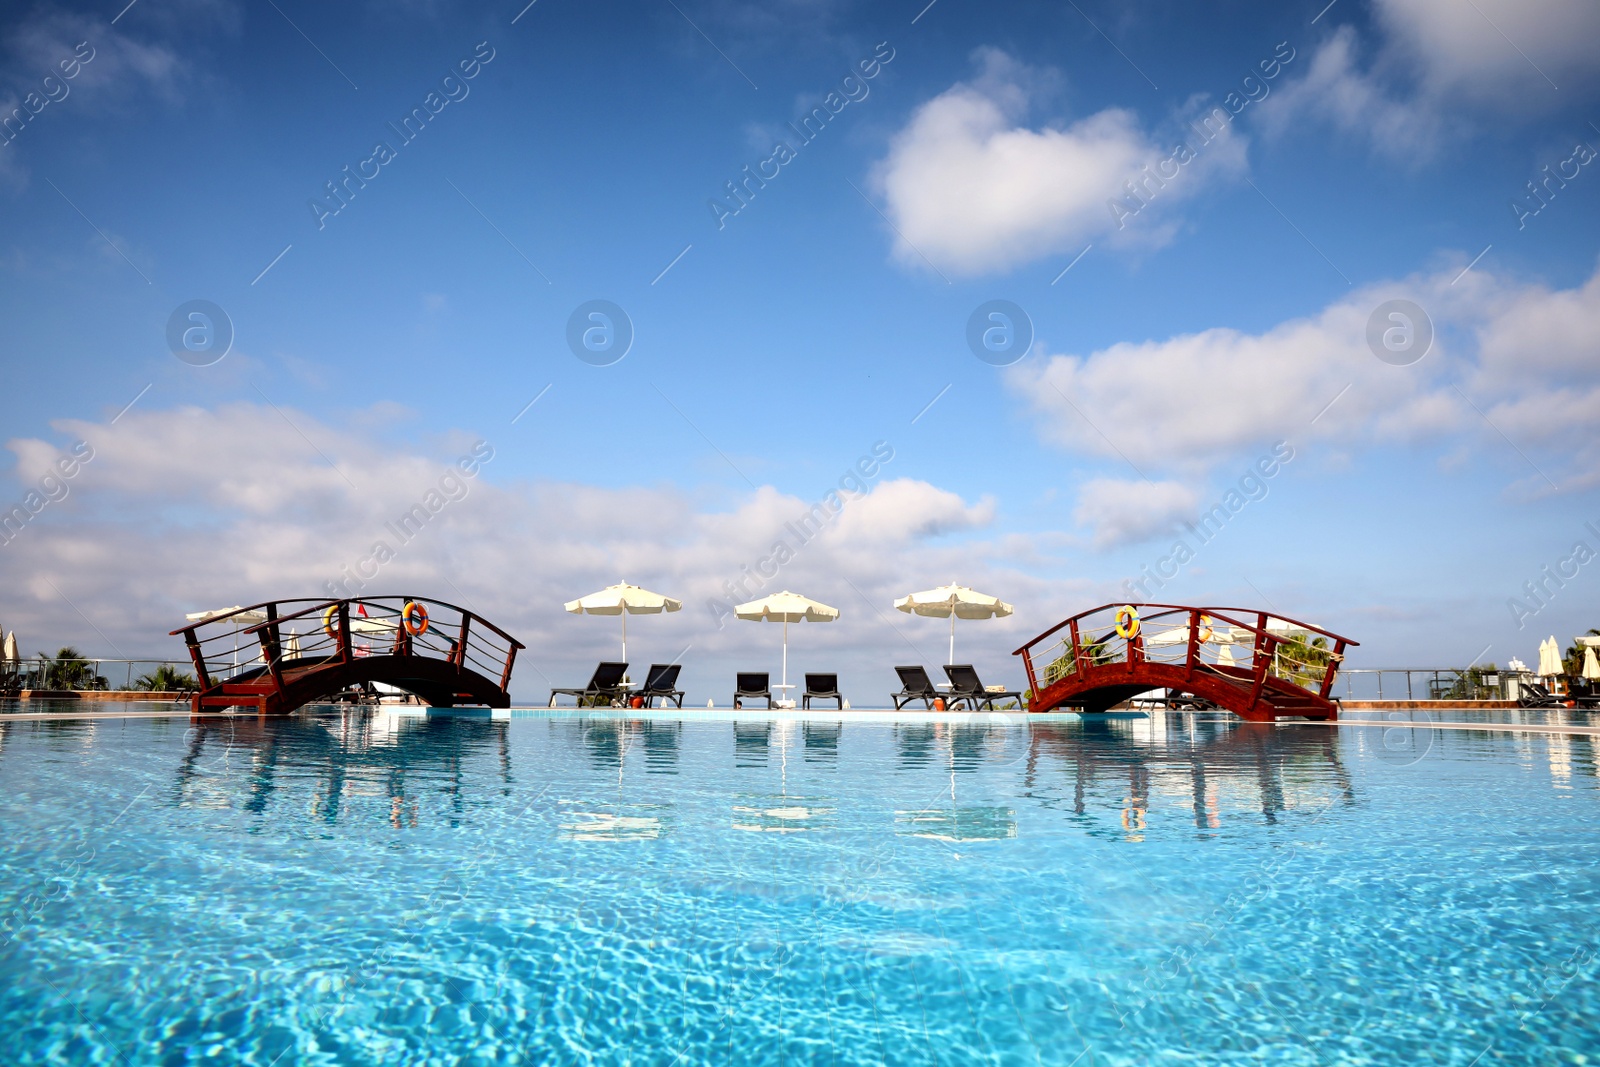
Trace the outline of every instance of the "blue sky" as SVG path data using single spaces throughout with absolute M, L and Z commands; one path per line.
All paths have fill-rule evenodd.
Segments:
M 1279 440 L 1295 455 L 1159 593 L 1165 601 L 1260 605 L 1360 639 L 1354 666 L 1443 666 L 1534 655 L 1538 639 L 1595 626 L 1596 565 L 1532 602 L 1523 589 L 1585 542 L 1600 551 L 1597 466 L 1600 186 L 1600 114 L 1593 5 L 1578 0 L 1181 5 L 731 3 L 310 5 L 139 0 L 138 4 L 13 6 L 0 26 L 0 116 L 54 93 L 0 150 L 5 501 L 21 501 L 48 464 L 82 438 L 95 457 L 0 550 L 0 621 L 31 650 L 69 641 L 103 656 L 172 654 L 165 632 L 189 609 L 320 591 L 477 440 L 495 450 L 470 492 L 372 582 L 470 600 L 531 645 L 519 692 L 580 675 L 613 645 L 609 621 L 565 617 L 560 602 L 625 577 L 686 599 L 687 611 L 631 627 L 636 659 L 685 655 L 692 699 L 720 695 L 734 668 L 776 667 L 776 633 L 747 623 L 717 628 L 705 603 L 880 440 L 894 450 L 871 487 L 771 582 L 841 607 L 841 622 L 793 634 L 796 669 L 836 669 L 867 695 L 891 683 L 893 662 L 942 663 L 942 624 L 887 611 L 893 596 L 956 579 L 1012 600 L 1016 618 L 962 629 L 963 648 L 996 679 L 1019 678 L 1008 651 L 1066 614 L 1113 599 Z M 1422 306 L 1436 333 L 1429 354 L 1408 367 L 1379 362 L 1364 340 L 1370 312 L 1391 298 Z M 968 316 L 991 299 L 1011 300 L 1032 320 L 1035 347 L 1009 368 L 980 362 L 966 345 Z M 592 298 L 624 308 L 636 338 L 619 363 L 593 367 L 567 347 L 567 317 Z M 194 298 L 221 306 L 236 334 L 226 358 L 197 368 L 168 350 L 168 317 Z M 710 201 L 782 137 L 795 155 L 720 228 Z M 320 228 L 309 202 L 381 142 L 395 155 Z M 885 56 L 810 144 L 788 132 L 863 62 Z M 389 128 L 433 93 L 454 95 L 408 144 Z M 1131 202 L 1124 183 L 1163 165 L 1181 139 L 1194 156 Z M 469 81 L 440 83 L 460 62 L 493 53 Z M 1196 126 L 1221 106 L 1226 132 L 1202 144 Z M 1540 205 L 1524 186 L 1557 172 Z

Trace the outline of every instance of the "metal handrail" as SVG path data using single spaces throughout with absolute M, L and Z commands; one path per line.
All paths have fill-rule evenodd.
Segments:
M 1514 680 L 1533 680 L 1539 677 L 1530 671 L 1470 666 L 1463 668 L 1375 668 L 1349 669 L 1341 672 L 1346 688 L 1345 699 L 1368 699 L 1354 692 L 1357 682 L 1369 678 L 1374 682 L 1376 693 L 1371 699 L 1403 699 L 1397 695 L 1384 696 L 1384 676 L 1404 676 L 1405 700 L 1454 699 L 1477 700 L 1510 699 L 1507 683 Z M 1447 686 L 1449 691 L 1461 690 L 1462 696 L 1438 696 Z M 1421 697 L 1415 695 L 1420 681 L 1427 694 Z M 1482 680 L 1490 675 L 1496 679 L 1493 683 Z
M 139 692 L 133 688 L 135 667 L 147 664 L 151 669 L 142 673 L 148 673 L 161 666 L 171 666 L 187 673 L 193 667 L 189 661 L 176 659 L 141 659 L 90 657 L 79 657 L 62 662 L 89 666 L 93 677 L 103 677 L 102 668 L 108 665 L 124 665 L 127 669 L 125 673 L 125 688 L 119 690 L 108 688 L 91 687 L 86 688 L 69 685 L 62 688 L 74 691 Z M 17 685 L 16 688 L 41 688 L 45 676 L 57 660 L 46 652 L 30 657 L 0 661 L 0 681 L 10 678 L 33 678 L 42 684 L 27 686 Z

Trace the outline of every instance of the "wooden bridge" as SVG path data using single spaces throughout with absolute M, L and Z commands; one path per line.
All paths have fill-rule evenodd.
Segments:
M 430 706 L 447 707 L 465 704 L 510 707 L 508 687 L 516 652 L 524 646 L 498 627 L 470 611 L 444 602 L 418 597 L 380 596 L 355 598 L 281 600 L 216 612 L 171 633 L 185 638 L 199 685 L 193 700 L 194 713 L 228 707 L 252 708 L 265 715 L 287 714 L 304 705 L 324 701 L 354 686 L 377 682 L 414 694 Z
M 1162 688 L 1201 698 L 1249 720 L 1268 722 L 1281 718 L 1337 719 L 1339 705 L 1329 696 L 1347 648 L 1359 643 L 1316 626 L 1254 610 L 1153 604 L 1107 604 L 1068 618 L 1015 650 L 1023 659 L 1033 697 L 1028 710 L 1039 713 L 1067 706 L 1100 713 L 1140 693 Z

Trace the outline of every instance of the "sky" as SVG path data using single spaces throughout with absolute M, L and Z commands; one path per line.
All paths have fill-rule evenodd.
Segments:
M 1453 667 L 1536 657 L 1538 641 L 1600 627 L 1600 53 L 1600 10 L 1589 0 L 1400 0 L 1179 4 L 671 0 L 311 4 L 290 0 L 115 0 L 106 4 L 7 5 L 0 26 L 0 508 L 0 620 L 29 654 L 67 643 L 102 657 L 181 657 L 171 631 L 188 611 L 328 591 L 420 594 L 471 607 L 527 644 L 511 689 L 522 701 L 582 680 L 617 649 L 617 620 L 566 615 L 561 603 L 622 579 L 683 599 L 685 608 L 628 627 L 635 665 L 681 658 L 690 702 L 728 698 L 734 670 L 779 670 L 779 628 L 726 618 L 727 604 L 787 588 L 841 609 L 839 621 L 791 628 L 791 672 L 836 671 L 855 705 L 882 703 L 897 663 L 944 663 L 947 625 L 893 611 L 896 596 L 957 580 L 1016 605 L 1011 618 L 959 624 L 956 653 L 994 683 L 1023 680 L 1013 648 L 1072 613 L 1123 600 L 1262 608 L 1359 640 L 1348 667 Z M 433 492 L 429 523 L 403 544 L 387 526 Z M 828 520 L 804 542 L 788 530 L 819 503 Z

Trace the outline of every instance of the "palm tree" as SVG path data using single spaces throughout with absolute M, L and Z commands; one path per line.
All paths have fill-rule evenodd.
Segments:
M 47 664 L 45 671 L 45 687 L 49 689 L 102 689 L 106 687 L 106 679 L 96 674 L 92 665 L 77 649 L 64 645 Z
M 1043 670 L 1042 685 L 1049 685 L 1075 670 L 1080 657 L 1086 667 L 1094 666 L 1106 661 L 1106 638 L 1096 639 L 1088 635 L 1082 635 L 1080 639 L 1081 648 L 1076 650 L 1070 647 L 1066 648 L 1061 655 L 1047 664 Z
M 152 671 L 139 677 L 134 684 L 134 688 L 141 691 L 166 692 L 192 690 L 198 687 L 193 675 L 181 672 L 170 664 L 161 664 Z
M 1563 665 L 1565 673 L 1570 677 L 1578 677 L 1581 673 L 1584 651 L 1584 647 L 1575 641 L 1566 650 Z M 1585 636 L 1600 636 L 1600 630 L 1590 628 Z
M 1302 632 L 1292 635 L 1279 644 L 1274 669 L 1277 674 L 1307 688 L 1316 688 L 1321 685 L 1331 658 L 1331 652 L 1327 638 L 1319 636 L 1312 638 Z

